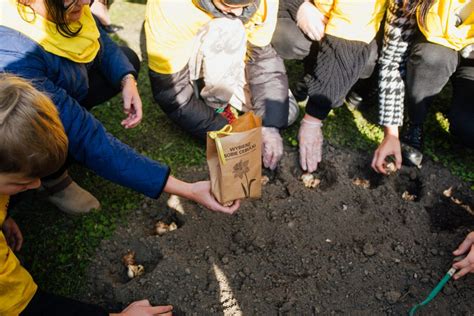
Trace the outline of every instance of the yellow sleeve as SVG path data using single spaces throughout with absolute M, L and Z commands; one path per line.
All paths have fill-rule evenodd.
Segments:
M 37 285 L 34 282 L 30 274 L 23 268 L 11 249 L 8 247 L 6 239 L 2 231 L 0 229 L 0 315 L 9 316 L 17 315 L 23 311 L 33 297 L 37 289 Z M 8 198 L 5 202 L 4 196 L 0 196 L 0 227 L 2 227 L 6 214 L 6 206 L 8 202 Z
M 248 41 L 255 46 L 262 47 L 270 44 L 272 37 L 276 27 L 278 11 L 279 0 L 264 0 L 260 2 L 260 5 L 256 13 L 246 25 Z

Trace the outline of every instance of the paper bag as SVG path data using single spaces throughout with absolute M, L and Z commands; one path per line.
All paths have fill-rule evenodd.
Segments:
M 260 117 L 256 116 L 253 112 L 248 112 L 236 119 L 231 125 L 227 125 L 219 131 L 208 132 L 207 137 L 207 160 L 210 172 L 211 186 L 212 192 L 218 201 L 223 204 L 239 199 L 261 196 L 261 175 L 262 171 L 261 158 L 261 146 L 262 142 L 261 129 L 262 122 Z

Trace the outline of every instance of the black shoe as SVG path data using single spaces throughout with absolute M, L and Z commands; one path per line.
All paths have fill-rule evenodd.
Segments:
M 295 88 L 291 90 L 292 93 L 297 102 L 301 102 L 306 100 L 308 96 L 308 88 L 304 80 L 301 80 L 296 83 Z
M 350 91 L 348 95 L 346 97 L 344 101 L 345 105 L 351 109 L 359 109 L 364 100 L 363 99 L 359 94 L 353 91 Z
M 423 129 L 422 125 L 409 124 L 406 130 L 401 139 L 402 144 L 401 145 L 403 162 L 408 165 L 416 166 L 417 167 L 421 167 L 421 163 L 423 158 L 422 150 L 423 144 Z
M 118 31 L 123 29 L 123 27 L 119 25 L 113 24 L 109 24 L 111 25 L 102 25 L 102 27 L 106 32 L 110 34 L 115 33 Z

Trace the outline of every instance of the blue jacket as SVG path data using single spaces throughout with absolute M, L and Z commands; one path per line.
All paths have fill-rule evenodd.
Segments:
M 83 164 L 104 178 L 135 190 L 153 198 L 157 198 L 163 190 L 169 175 L 168 167 L 141 155 L 108 133 L 100 122 L 78 103 L 87 96 L 88 89 L 88 76 L 87 69 L 92 64 L 79 64 L 47 52 L 38 44 L 18 31 L 0 25 L 0 72 L 8 72 L 30 80 L 37 89 L 46 93 L 51 97 L 58 110 L 69 140 L 69 154 L 77 161 Z M 115 85 L 119 88 L 121 79 L 124 75 L 135 72 L 133 67 L 117 45 L 101 30 L 100 40 L 101 48 L 93 63 L 97 65 L 103 74 Z

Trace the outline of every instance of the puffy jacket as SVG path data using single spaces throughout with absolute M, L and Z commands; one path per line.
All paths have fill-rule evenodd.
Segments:
M 165 74 L 169 74 L 176 73 L 184 68 L 187 64 L 191 56 L 193 43 L 194 39 L 200 28 L 209 22 L 214 17 L 201 9 L 191 0 L 149 0 L 147 4 L 145 26 L 149 67 L 155 72 Z M 248 41 L 253 45 L 260 47 L 270 44 L 273 33 L 276 26 L 276 20 L 278 8 L 278 0 L 261 0 L 258 10 L 245 25 L 247 33 Z
M 387 0 L 313 0 L 314 5 L 329 19 L 326 25 L 325 33 L 340 38 L 348 40 L 359 41 L 370 43 L 375 37 L 379 29 L 386 10 Z M 299 7 L 305 0 L 282 0 L 289 10 L 294 19 L 296 20 L 296 13 Z
M 421 31 L 425 36 L 428 41 L 448 47 L 458 51 L 469 45 L 474 44 L 474 12 L 471 12 L 463 21 L 459 21 L 458 13 L 461 7 L 467 4 L 465 0 L 439 0 L 434 2 L 427 15 L 426 20 L 426 26 L 423 27 L 419 22 L 419 27 Z
M 81 106 L 79 102 L 86 97 L 88 90 L 88 67 L 97 66 L 111 83 L 119 88 L 121 79 L 126 74 L 135 72 L 133 67 L 117 45 L 101 30 L 100 41 L 101 48 L 94 61 L 89 64 L 79 64 L 45 51 L 40 45 L 21 33 L 0 25 L 0 71 L 11 73 L 30 80 L 37 89 L 49 95 L 59 111 L 60 116 L 69 140 L 69 154 L 77 161 L 85 165 L 99 175 L 109 180 L 130 188 L 153 198 L 157 198 L 165 186 L 169 173 L 168 167 L 143 156 L 108 133 L 100 122 Z
M 189 77 L 188 62 L 191 56 L 193 40 L 199 29 L 214 17 L 200 8 L 191 0 L 148 0 L 145 26 L 148 57 L 154 98 L 168 116 L 183 129 L 200 138 L 204 138 L 207 131 L 221 128 L 226 122 L 221 116 L 216 114 L 199 99 L 194 93 Z M 278 0 L 260 0 L 260 4 L 256 12 L 245 25 L 248 39 L 248 55 L 246 63 L 247 78 L 252 98 L 252 104 L 257 108 L 265 108 L 265 114 L 262 125 L 280 128 L 286 127 L 288 117 L 288 81 L 283 61 L 270 44 L 276 24 L 278 9 Z

